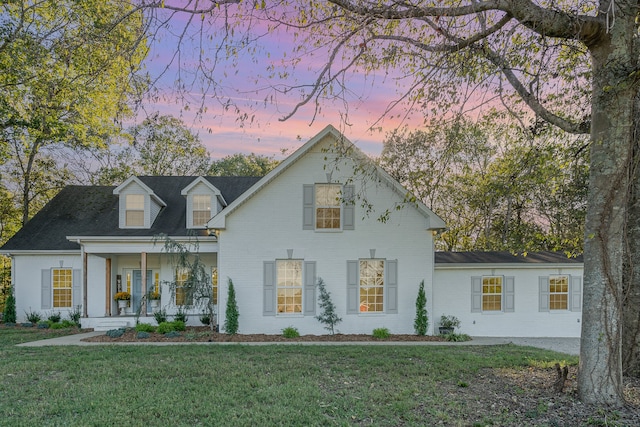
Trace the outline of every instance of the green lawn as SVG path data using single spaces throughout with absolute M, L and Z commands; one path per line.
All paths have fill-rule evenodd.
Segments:
M 534 361 L 566 360 L 575 364 L 578 359 L 547 351 L 513 346 L 477 347 L 383 346 L 250 346 L 235 345 L 131 346 L 51 347 L 21 348 L 14 344 L 41 338 L 42 331 L 18 329 L 0 329 L 0 425 L 14 426 L 55 425 L 73 426 L 204 425 L 228 426 L 395 425 L 475 425 L 466 412 L 464 402 L 444 391 L 472 384 L 477 373 L 484 367 L 526 367 Z M 494 425 L 507 425 L 510 414 L 497 414 Z

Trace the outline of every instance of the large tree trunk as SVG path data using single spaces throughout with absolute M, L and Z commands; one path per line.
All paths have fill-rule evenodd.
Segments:
M 622 338 L 623 264 L 629 190 L 633 145 L 634 103 L 637 91 L 633 76 L 637 59 L 634 55 L 635 13 L 627 4 L 627 9 L 616 10 L 616 23 L 589 46 L 592 55 L 593 69 L 593 88 L 590 177 L 587 215 L 585 228 L 584 281 L 584 296 L 580 362 L 578 377 L 578 390 L 582 402 L 618 406 L 623 404 L 622 385 Z
M 640 133 L 640 99 L 636 99 L 634 118 L 634 154 L 632 168 L 632 179 L 629 206 L 628 210 L 626 250 L 623 283 L 624 283 L 623 306 L 622 360 L 623 374 L 640 378 L 640 166 L 640 142 L 638 137 Z

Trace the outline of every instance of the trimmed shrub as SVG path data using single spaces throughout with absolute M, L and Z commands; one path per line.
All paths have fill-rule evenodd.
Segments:
M 177 312 L 174 316 L 174 321 L 180 321 L 186 324 L 188 320 L 188 318 L 187 313 L 181 308 L 183 307 L 178 307 L 178 311 Z
M 173 338 L 180 337 L 181 335 L 179 332 L 175 331 L 171 331 L 167 333 L 166 332 L 165 337 L 169 338 Z
M 29 322 L 33 324 L 37 324 L 39 323 L 41 319 L 41 315 L 37 312 L 32 311 L 26 312 L 25 310 L 26 317 Z
M 294 327 L 290 326 L 285 328 L 282 331 L 282 335 L 286 338 L 290 339 L 291 338 L 296 338 L 300 336 L 300 335 L 299 331 Z
M 157 333 L 161 334 L 165 334 L 174 331 L 174 326 L 173 322 L 166 322 L 166 321 L 159 324 L 156 330 Z
M 116 338 L 120 337 L 124 335 L 125 329 L 123 328 L 118 328 L 120 329 L 115 329 L 109 330 L 105 333 L 106 335 L 112 338 Z
M 211 319 L 208 313 L 202 313 L 199 318 L 200 322 L 204 325 L 210 325 Z
M 185 331 L 186 329 L 186 325 L 184 321 L 178 320 L 174 320 L 172 323 L 175 331 Z
M 427 312 L 426 307 L 427 300 L 424 288 L 424 280 L 422 280 L 419 287 L 418 294 L 416 301 L 416 316 L 414 322 L 414 330 L 417 335 L 426 335 L 428 327 L 428 316 Z
M 135 326 L 135 330 L 138 332 L 143 332 L 150 333 L 155 332 L 156 328 L 153 325 L 145 323 L 140 323 Z
M 61 313 L 59 312 L 53 312 L 53 311 L 48 315 L 47 320 L 52 323 L 59 323 L 61 320 Z
M 236 300 L 234 287 L 231 279 L 229 277 L 228 282 L 228 295 L 226 309 L 226 315 L 224 327 L 226 333 L 231 335 L 235 335 L 238 331 L 239 327 L 239 312 Z
M 158 324 L 158 325 L 162 323 L 167 322 L 167 315 L 166 311 L 163 307 L 162 309 L 158 310 L 153 313 L 154 318 Z
M 34 325 L 33 323 L 29 322 L 24 322 L 26 323 L 21 323 L 21 326 L 24 327 L 33 327 Z
M 65 319 L 59 324 L 61 324 L 63 328 L 69 328 L 76 327 L 77 325 L 76 323 L 71 321 L 72 320 Z
M 138 339 L 146 339 L 150 337 L 150 333 L 145 331 L 138 331 L 136 337 Z
M 40 322 L 37 324 L 37 328 L 40 329 L 48 329 L 49 327 L 49 323 L 47 322 Z
M 383 327 L 384 328 L 377 328 L 373 330 L 373 337 L 377 339 L 388 339 L 391 335 L 388 329 Z
M 2 318 L 4 323 L 7 324 L 16 323 L 17 316 L 16 309 L 16 302 L 12 292 L 11 291 L 5 301 L 5 305 Z

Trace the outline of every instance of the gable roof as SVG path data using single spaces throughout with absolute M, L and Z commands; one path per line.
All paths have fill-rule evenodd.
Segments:
M 516 255 L 507 251 L 490 251 L 486 252 L 480 251 L 472 251 L 468 252 L 435 252 L 435 264 L 583 264 L 583 259 L 582 255 L 574 257 L 568 257 L 565 253 L 545 251 L 535 252 L 530 252 L 525 255 L 520 254 Z
M 239 207 L 285 171 L 327 137 L 331 137 L 344 146 L 344 152 L 362 165 L 371 165 L 374 169 L 377 177 L 403 198 L 410 193 L 403 186 L 369 158 L 332 125 L 329 125 L 283 161 L 275 168 L 262 178 L 243 194 L 228 205 L 228 207 L 217 214 L 208 222 L 207 227 L 215 229 L 221 229 L 225 227 L 226 216 L 231 214 Z M 443 230 L 447 228 L 445 222 L 420 201 L 416 201 L 413 205 L 428 221 L 427 229 L 434 230 Z
M 113 194 L 115 186 L 67 186 L 61 191 L 20 230 L 0 248 L 1 252 L 20 251 L 65 250 L 77 250 L 81 247 L 77 243 L 68 241 L 66 236 L 146 237 L 151 237 L 161 233 L 173 236 L 186 236 L 189 232 L 186 228 L 186 202 L 181 190 L 198 177 L 193 176 L 179 177 L 178 176 L 138 177 L 138 179 L 166 203 L 149 229 L 119 229 L 119 197 Z M 255 183 L 260 177 L 205 177 L 206 180 L 220 190 L 226 201 L 234 200 Z

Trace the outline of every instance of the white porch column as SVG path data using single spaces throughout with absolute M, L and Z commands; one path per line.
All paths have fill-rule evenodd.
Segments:
M 147 253 L 142 251 L 141 256 L 141 292 L 142 296 L 141 315 L 146 316 L 147 313 L 146 308 L 147 300 L 146 302 L 147 288 Z

